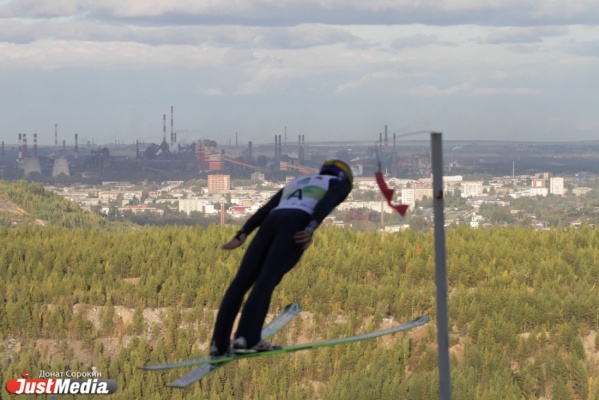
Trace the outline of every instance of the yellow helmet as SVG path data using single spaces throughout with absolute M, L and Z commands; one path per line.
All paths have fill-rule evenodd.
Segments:
M 351 187 L 353 188 L 353 174 L 350 166 L 344 162 L 340 160 L 333 159 L 325 161 L 322 165 L 319 173 L 323 175 L 333 175 L 338 177 L 343 180 L 347 180 Z

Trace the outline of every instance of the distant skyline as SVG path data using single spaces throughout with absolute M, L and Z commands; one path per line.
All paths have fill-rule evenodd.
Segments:
M 16 144 L 18 133 L 27 133 L 29 145 L 37 132 L 39 145 L 53 145 L 55 123 L 60 143 L 72 143 L 77 132 L 81 146 L 89 141 L 99 145 L 132 141 L 161 142 L 163 134 L 163 114 L 167 120 L 166 135 L 170 141 L 170 107 L 174 106 L 174 127 L 179 143 L 209 138 L 224 146 L 238 137 L 239 144 L 274 142 L 274 135 L 287 133 L 290 144 L 301 134 L 307 142 L 347 140 L 376 141 L 387 124 L 389 134 L 439 130 L 445 140 L 571 141 L 599 140 L 599 2 L 595 0 L 428 0 L 364 1 L 348 0 L 245 0 L 126 0 L 0 0 L 0 140 Z

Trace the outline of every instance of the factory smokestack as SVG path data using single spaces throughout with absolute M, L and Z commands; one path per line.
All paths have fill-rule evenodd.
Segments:
M 21 161 L 22 159 L 22 133 L 19 133 L 18 136 L 18 161 Z
M 304 139 L 304 135 L 298 135 L 298 158 L 301 165 L 305 159 L 305 150 Z
M 282 157 L 282 146 L 281 135 L 279 135 L 279 144 L 278 142 L 279 147 L 278 151 L 279 157 L 280 160 Z
M 166 114 L 163 114 L 163 142 L 166 142 Z
M 305 137 L 302 133 L 302 160 L 305 160 Z
M 27 158 L 28 156 L 27 148 L 27 144 L 26 133 L 23 133 L 23 158 Z
M 385 147 L 387 150 L 388 144 L 388 128 L 386 124 L 384 127 L 384 133 Z
M 173 113 L 174 115 L 174 109 L 172 105 L 171 107 L 171 145 L 175 143 L 176 141 L 174 134 L 174 118 Z
M 33 136 L 33 156 L 37 158 L 38 156 L 37 139 L 37 133 L 34 133 Z
M 57 123 L 55 123 L 55 146 L 58 146 L 58 138 L 57 127 Z

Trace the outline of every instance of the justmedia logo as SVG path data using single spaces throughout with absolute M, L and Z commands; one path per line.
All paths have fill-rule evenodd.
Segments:
M 29 379 L 29 373 L 25 371 L 21 374 L 22 378 L 9 380 L 6 384 L 6 390 L 11 394 L 17 395 L 24 394 L 95 394 L 110 394 L 115 392 L 117 388 L 117 384 L 115 380 L 109 379 L 100 379 L 92 377 L 85 379 L 77 379 L 85 376 L 89 376 L 95 374 L 86 372 L 80 373 L 71 371 L 55 373 L 45 373 L 42 371 L 39 379 Z M 52 375 L 53 377 L 42 377 L 42 376 Z

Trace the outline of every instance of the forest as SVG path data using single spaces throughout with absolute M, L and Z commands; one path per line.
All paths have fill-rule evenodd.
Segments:
M 428 315 L 433 320 L 422 328 L 370 341 L 232 363 L 185 390 L 164 387 L 189 369 L 155 372 L 139 370 L 138 366 L 206 356 L 216 308 L 243 255 L 243 249 L 226 252 L 219 247 L 236 232 L 236 226 L 201 226 L 134 227 L 108 224 L 73 209 L 47 193 L 28 193 L 39 188 L 23 184 L 0 193 L 34 215 L 50 208 L 46 223 L 1 226 L 0 281 L 0 362 L 0 382 L 19 377 L 22 371 L 99 371 L 104 379 L 115 379 L 119 387 L 111 399 L 407 399 L 418 400 L 439 398 L 436 342 L 434 246 L 432 233 L 410 230 L 383 235 L 379 232 L 323 227 L 297 267 L 286 276 L 274 294 L 270 310 L 275 315 L 288 303 L 298 301 L 304 310 L 296 320 L 272 339 L 275 343 L 290 344 L 355 335 Z M 588 226 L 539 231 L 523 227 L 479 229 L 451 228 L 446 231 L 449 298 L 452 399 L 599 399 L 599 342 L 598 329 L 599 231 Z

